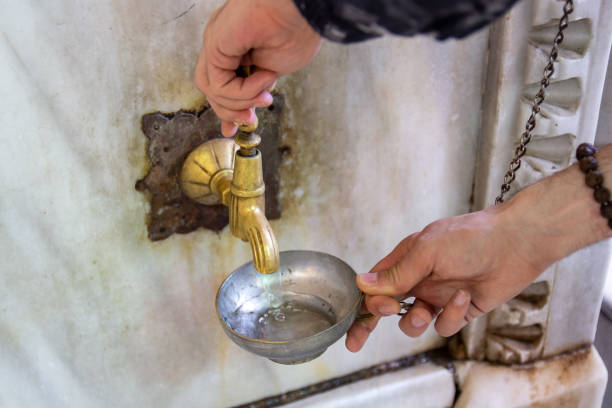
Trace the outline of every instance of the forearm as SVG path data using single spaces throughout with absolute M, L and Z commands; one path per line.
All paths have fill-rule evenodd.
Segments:
M 496 209 L 490 209 L 501 213 L 500 222 L 510 235 L 522 239 L 515 244 L 523 246 L 522 253 L 531 254 L 533 261 L 538 263 L 539 268 L 543 269 L 558 260 L 582 248 L 612 236 L 612 229 L 601 213 L 601 205 L 594 199 L 594 190 L 586 185 L 585 176 L 575 164 L 568 168 L 518 193 L 513 199 Z M 603 148 L 596 156 L 599 170 L 603 176 L 605 188 L 612 189 L 612 145 Z
M 463 37 L 490 23 L 508 11 L 517 0 L 445 0 L 432 2 L 428 0 L 382 0 L 378 1 L 356 0 L 294 0 L 295 4 L 306 19 L 317 32 L 329 40 L 347 43 L 378 37 L 386 33 L 408 36 L 424 33 L 432 33 L 439 39 Z

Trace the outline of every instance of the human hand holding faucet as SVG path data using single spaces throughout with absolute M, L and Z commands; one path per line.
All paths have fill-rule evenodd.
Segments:
M 312 29 L 301 15 L 291 0 L 228 0 L 225 5 L 213 12 L 204 33 L 203 45 L 195 73 L 195 85 L 207 95 L 208 102 L 222 121 L 222 134 L 227 137 L 233 136 L 237 130 L 237 124 L 253 124 L 256 120 L 253 108 L 270 106 L 274 100 L 269 91 L 274 85 L 278 77 L 294 72 L 307 65 L 318 51 L 322 38 Z M 235 71 L 240 65 L 256 66 L 257 70 L 247 78 L 238 77 Z

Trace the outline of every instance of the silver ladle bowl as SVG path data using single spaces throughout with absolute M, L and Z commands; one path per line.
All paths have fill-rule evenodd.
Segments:
M 309 361 L 319 356 L 331 345 L 345 334 L 355 319 L 363 296 L 356 285 L 354 269 L 339 259 L 329 254 L 311 251 L 287 251 L 280 253 L 280 268 L 275 274 L 265 275 L 256 271 L 252 262 L 242 266 L 232 273 L 219 288 L 216 299 L 217 313 L 226 334 L 238 345 L 248 351 L 282 364 L 297 364 Z

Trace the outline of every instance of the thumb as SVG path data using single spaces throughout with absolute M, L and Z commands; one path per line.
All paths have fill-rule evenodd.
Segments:
M 393 296 L 407 293 L 423 279 L 429 275 L 431 271 L 431 263 L 425 251 L 410 251 L 394 265 L 382 271 L 361 274 L 357 276 L 357 284 L 360 289 L 367 294 L 372 295 L 382 295 Z
M 371 270 L 371 272 L 376 272 L 388 269 L 396 264 L 409 253 L 414 245 L 414 238 L 417 234 L 415 233 L 405 238 L 386 256 L 375 265 Z

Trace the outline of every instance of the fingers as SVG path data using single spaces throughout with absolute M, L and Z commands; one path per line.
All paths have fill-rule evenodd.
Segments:
M 347 333 L 345 344 L 347 349 L 352 352 L 359 352 L 367 340 L 370 334 L 375 328 L 380 318 L 381 317 L 374 316 L 373 317 L 357 320 L 353 324 Z
M 234 110 L 244 110 L 255 107 L 255 108 L 266 107 L 273 103 L 273 96 L 267 90 L 263 90 L 256 98 L 241 100 L 228 98 L 224 96 L 219 96 L 214 98 L 216 103 L 222 106 L 227 109 Z
M 345 343 L 348 350 L 354 352 L 361 350 L 371 333 L 375 328 L 381 316 L 387 316 L 399 313 L 401 309 L 398 301 L 392 297 L 384 296 L 366 296 L 362 308 L 362 312 L 368 311 L 372 313 L 373 317 L 357 320 L 348 331 Z M 437 318 L 435 325 L 436 330 L 442 337 L 447 337 L 456 333 L 474 318 L 483 315 L 481 311 L 471 305 L 469 292 L 459 289 L 451 298 Z M 400 330 L 408 336 L 415 337 L 422 335 L 436 316 L 440 309 L 420 299 L 416 299 L 408 313 L 401 318 L 398 324 Z
M 275 73 L 268 71 L 257 71 L 246 78 L 236 77 L 235 69 L 223 70 L 217 67 L 208 65 L 207 68 L 209 84 L 209 93 L 216 97 L 220 96 L 235 100 L 248 100 L 256 98 L 263 91 L 272 87 L 275 83 L 277 78 Z
M 413 305 L 406 315 L 401 318 L 398 324 L 399 328 L 407 335 L 411 337 L 419 337 L 427 328 L 437 313 L 437 309 L 422 300 L 416 299 Z
M 225 5 L 213 12 L 204 32 L 202 49 L 196 68 L 194 81 L 197 87 L 205 93 L 214 110 L 225 122 L 232 122 L 245 111 L 257 107 L 269 106 L 272 102 L 270 92 L 279 76 L 291 73 L 307 65 L 319 49 L 322 39 L 311 27 L 291 1 L 280 2 L 270 1 L 262 2 L 228 1 Z M 235 70 L 241 65 L 258 66 L 248 78 L 237 77 Z M 233 135 L 234 129 L 229 123 L 223 125 L 224 136 Z
M 257 120 L 253 108 L 258 107 L 265 107 L 273 104 L 273 98 L 271 94 L 265 90 L 261 92 L 256 98 L 244 100 L 235 100 L 221 96 L 216 97 L 211 93 L 202 89 L 207 95 L 209 103 L 217 115 L 222 121 L 222 126 L 221 130 L 224 137 L 231 137 L 237 132 L 237 126 L 233 123 L 248 124 L 252 124 Z
M 367 309 L 373 314 L 377 316 L 388 316 L 400 313 L 401 309 L 399 302 L 395 299 L 391 297 L 385 296 L 365 296 L 365 302 Z
M 357 275 L 357 284 L 362 291 L 371 295 L 385 295 L 390 296 L 407 293 L 413 287 L 431 273 L 432 267 L 432 263 L 427 251 L 423 250 L 415 250 L 408 241 L 402 248 L 396 248 L 397 252 L 393 257 L 401 258 L 398 262 L 387 269 L 376 272 Z M 399 254 L 403 254 L 402 258 Z M 383 265 L 387 265 L 386 261 Z
M 486 312 L 482 310 L 475 305 L 473 301 L 471 301 L 467 312 L 465 316 L 467 323 L 470 323 L 475 319 L 485 314 Z
M 273 87 L 277 79 L 277 74 L 273 71 L 258 69 L 245 78 L 236 76 L 236 69 L 239 68 L 241 57 L 234 57 L 222 54 L 216 47 L 207 44 L 206 39 L 196 66 L 195 81 L 196 86 L 210 98 L 211 96 L 216 98 L 221 97 L 242 101 L 254 99 L 263 91 Z
M 408 252 L 412 246 L 414 234 L 412 234 L 404 239 L 386 256 L 380 261 L 372 268 L 371 272 L 377 272 L 382 271 L 388 269 L 399 262 Z
M 273 103 L 273 96 L 265 88 L 256 93 L 253 97 L 246 95 L 244 97 L 234 98 L 225 94 L 222 90 L 216 89 L 207 78 L 205 71 L 207 69 L 201 66 L 202 64 L 198 63 L 195 83 L 199 90 L 206 94 L 208 101 L 215 112 L 222 120 L 230 122 L 238 122 L 251 124 L 255 121 L 255 117 L 248 112 L 256 107 L 267 107 Z M 270 84 L 267 82 L 263 85 L 271 86 L 275 84 L 274 80 Z M 238 78 L 240 81 L 245 80 L 242 78 Z
M 240 63 L 241 58 L 225 55 L 208 43 L 205 39 L 203 48 L 199 57 L 194 78 L 195 86 L 206 95 L 209 103 L 219 118 L 226 123 L 222 125 L 222 134 L 227 137 L 233 135 L 236 131 L 231 123 L 253 124 L 256 119 L 253 111 L 254 107 L 267 107 L 273 103 L 273 98 L 269 91 L 273 88 L 276 82 L 277 76 L 274 72 L 258 69 L 247 78 L 237 77 L 235 70 Z
M 231 137 L 237 132 L 238 128 L 239 127 L 232 122 L 224 121 L 222 121 L 221 128 L 221 132 L 224 137 Z
M 381 316 L 386 316 L 398 313 L 401 309 L 398 301 L 392 298 L 384 296 L 366 296 L 361 306 L 359 313 L 371 313 L 376 315 L 372 317 L 356 320 L 348 331 L 345 343 L 348 350 L 352 352 L 358 352 L 363 346 L 367 340 L 370 334 L 375 328 Z
M 436 331 L 443 337 L 447 337 L 452 335 L 459 331 L 467 322 L 465 317 L 470 305 L 470 295 L 467 291 L 460 289 L 454 294 L 444 308 L 442 312 L 438 317 L 435 324 Z
M 460 330 L 469 322 L 484 313 L 471 304 L 470 299 L 470 294 L 464 290 L 457 290 L 446 305 L 441 313 L 437 317 L 435 325 L 436 330 L 442 337 L 448 337 L 456 333 Z M 398 325 L 405 334 L 411 337 L 417 337 L 422 335 L 436 315 L 439 309 L 424 301 L 417 299 L 408 313 L 399 321 Z
M 244 124 L 249 124 L 253 123 L 257 120 L 254 111 L 250 109 L 239 111 L 234 111 L 227 109 L 213 101 L 209 100 L 211 106 L 222 121 Z

